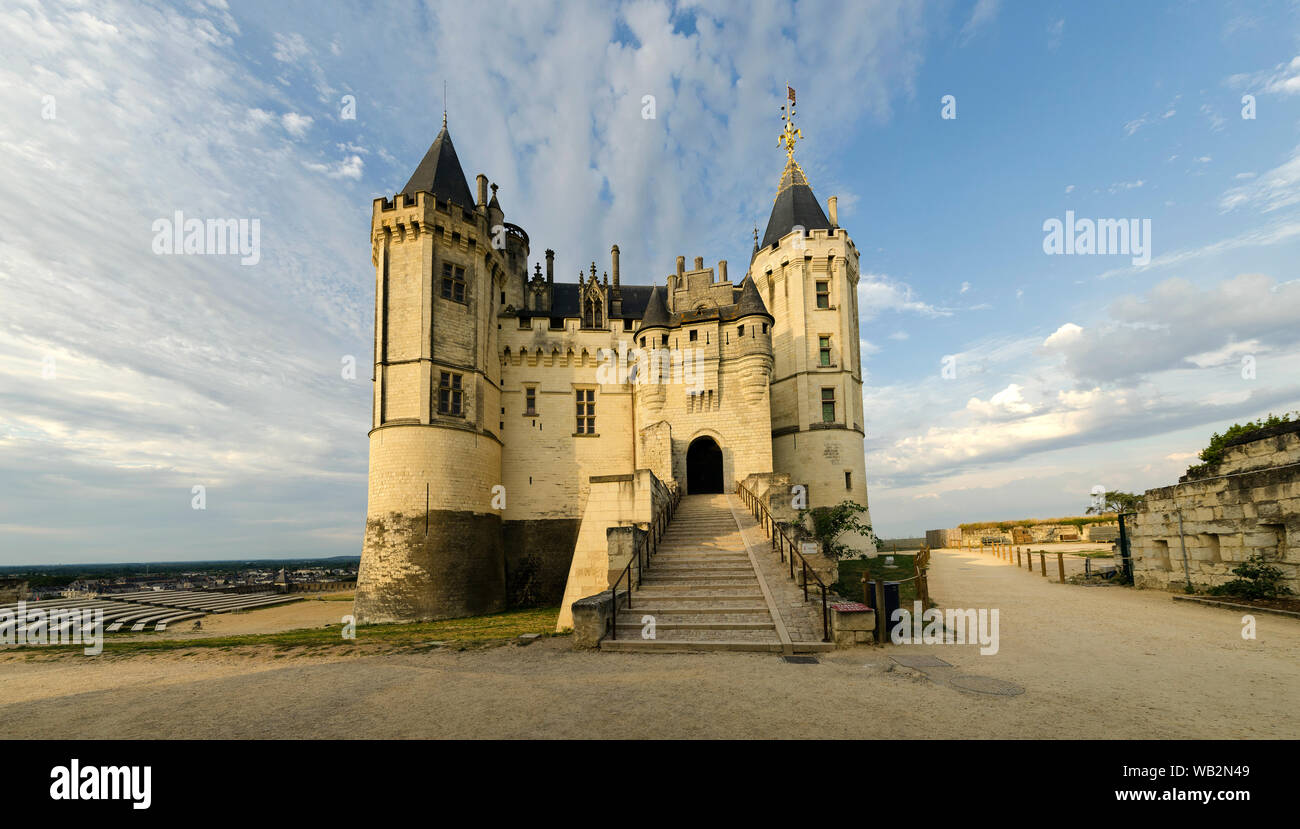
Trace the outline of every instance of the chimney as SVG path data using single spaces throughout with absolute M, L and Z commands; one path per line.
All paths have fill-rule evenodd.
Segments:
M 828 210 L 829 220 L 831 227 L 838 227 L 837 204 L 837 196 L 832 196 L 828 198 Z
M 555 252 L 550 249 L 545 250 L 546 268 L 546 278 L 548 285 L 553 284 L 554 280 L 553 271 Z
M 485 208 L 487 204 L 488 200 L 487 196 L 488 182 L 486 175 L 480 173 L 476 177 L 478 198 L 477 199 L 477 206 L 480 208 Z
M 728 282 L 727 261 L 725 260 L 719 260 L 718 265 L 718 271 L 719 281 L 724 282 Z
M 694 270 L 698 271 L 703 269 L 703 257 L 697 256 L 694 261 Z
M 620 251 L 618 245 L 614 244 L 611 249 L 612 265 L 613 287 L 618 288 L 620 284 L 620 278 L 619 259 Z
M 684 273 L 685 261 L 685 257 L 680 255 L 676 258 L 676 275 L 680 281 Z

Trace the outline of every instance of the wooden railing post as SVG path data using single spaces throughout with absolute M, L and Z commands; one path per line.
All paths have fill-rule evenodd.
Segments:
M 1045 551 L 1039 551 L 1040 561 L 1040 573 L 1042 577 L 1046 578 L 1045 562 Z
M 1063 561 L 1063 553 L 1059 551 L 1057 552 L 1058 562 L 1058 570 L 1060 583 L 1065 583 L 1065 575 Z

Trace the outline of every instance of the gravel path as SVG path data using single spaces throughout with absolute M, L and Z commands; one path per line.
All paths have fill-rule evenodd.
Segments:
M 1257 615 L 1258 640 L 1243 641 L 1238 613 L 1172 601 L 1166 594 L 1117 588 L 1058 585 L 974 553 L 935 552 L 931 583 L 935 599 L 947 607 L 1000 609 L 1000 650 L 995 656 L 979 656 L 977 646 L 898 646 L 841 650 L 822 657 L 820 665 L 791 665 L 770 654 L 607 654 L 572 651 L 566 637 L 539 641 L 531 646 L 354 657 L 284 656 L 271 651 L 34 659 L 0 652 L 0 738 L 172 737 L 176 738 L 347 737 L 658 737 L 895 738 L 960 737 L 1300 738 L 1300 621 Z M 1006 697 L 961 690 L 949 682 L 964 674 L 1012 683 L 1024 692 Z M 955 667 L 924 671 L 895 667 L 890 656 L 938 656 Z

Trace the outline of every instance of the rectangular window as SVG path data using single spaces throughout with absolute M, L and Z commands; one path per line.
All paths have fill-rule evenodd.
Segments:
M 852 475 L 851 471 L 845 471 L 845 484 L 846 490 L 852 490 Z
M 738 336 L 743 337 L 745 333 L 745 326 L 741 324 L 738 328 Z
M 668 346 L 668 336 L 668 334 L 661 335 L 661 346 L 665 347 Z
M 628 318 L 624 318 L 622 322 L 624 332 L 625 331 L 633 331 L 633 320 Z
M 697 341 L 698 335 L 698 330 L 691 330 L 689 333 L 689 341 L 693 342 Z
M 534 417 L 537 413 L 536 404 L 536 387 L 529 386 L 524 389 L 525 401 L 525 415 Z
M 767 335 L 768 331 L 768 324 L 763 322 L 762 327 L 762 333 Z
M 816 307 L 820 309 L 826 309 L 830 307 L 830 294 L 828 281 L 816 281 Z
M 642 336 L 640 339 L 640 345 L 643 349 L 646 345 L 646 337 Z
M 828 336 L 819 336 L 819 366 L 828 367 L 832 365 L 831 360 L 831 338 Z
M 576 434 L 595 434 L 595 414 L 594 389 L 578 389 L 576 393 Z
M 836 421 L 835 412 L 835 388 L 822 388 L 821 392 L 822 412 L 823 422 L 830 423 Z
M 464 267 L 455 267 L 450 263 L 444 263 L 440 289 L 440 294 L 443 298 L 462 303 L 465 303 L 465 292 Z
M 549 328 L 552 330 L 562 330 L 564 327 L 564 318 L 550 318 L 549 323 Z
M 438 410 L 439 414 L 461 417 L 463 413 L 462 384 L 462 375 L 448 372 L 440 372 L 438 399 Z
M 519 329 L 531 329 L 532 325 L 532 321 L 530 317 L 519 317 Z

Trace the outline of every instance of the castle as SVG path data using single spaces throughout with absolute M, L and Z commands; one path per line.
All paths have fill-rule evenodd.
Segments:
M 799 132 L 786 116 L 786 163 L 762 241 L 755 230 L 751 260 L 739 285 L 731 283 L 726 260 L 711 268 L 679 255 L 664 287 L 622 283 L 618 245 L 611 247 L 608 271 L 598 278 L 596 263 L 574 283 L 556 282 L 552 250 L 530 268 L 530 238 L 522 228 L 507 221 L 493 185 L 480 173 L 471 193 L 444 119 L 442 129 L 400 193 L 373 202 L 371 231 L 376 303 L 368 512 L 355 606 L 360 622 L 424 620 L 491 613 L 520 598 L 563 605 L 608 587 L 604 568 L 583 563 L 602 556 L 606 526 L 629 520 L 598 504 L 592 493 L 616 488 L 630 499 L 645 481 L 687 494 L 729 491 L 750 474 L 783 473 L 806 493 L 808 507 L 831 506 L 847 499 L 867 506 L 857 294 L 859 251 L 838 221 L 834 196 L 823 211 L 793 153 Z

